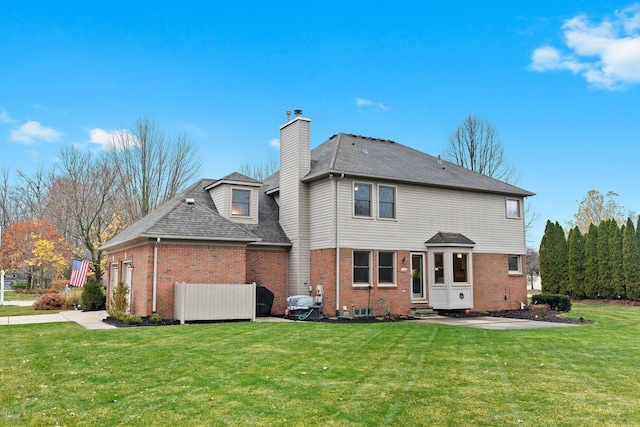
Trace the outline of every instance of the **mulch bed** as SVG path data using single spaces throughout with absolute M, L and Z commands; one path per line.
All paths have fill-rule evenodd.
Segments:
M 463 311 L 439 312 L 440 315 L 443 315 L 456 318 L 477 317 L 483 316 L 507 318 L 549 322 L 573 324 L 581 324 L 592 323 L 592 322 L 581 317 L 579 318 L 573 318 L 561 317 L 564 312 L 560 312 L 553 310 L 547 310 L 544 314 L 535 312 L 528 309 L 522 310 L 511 310 L 480 312 L 473 312 L 467 313 Z
M 103 320 L 103 322 L 118 327 L 131 327 L 154 326 L 162 326 L 179 325 L 181 321 L 177 320 L 173 320 L 169 319 L 165 320 L 161 320 L 155 323 L 151 322 L 150 317 L 142 317 L 142 324 L 127 324 L 120 321 L 114 318 L 109 316 Z

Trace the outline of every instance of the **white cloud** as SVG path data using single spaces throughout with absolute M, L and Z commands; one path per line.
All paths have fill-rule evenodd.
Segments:
M 17 129 L 11 131 L 11 139 L 20 142 L 27 144 L 37 141 L 53 142 L 59 140 L 62 135 L 62 133 L 50 128 L 43 126 L 38 121 L 28 121 Z
M 532 54 L 531 70 L 541 72 L 560 70 L 567 70 L 582 76 L 593 87 L 611 90 L 620 89 L 630 84 L 640 83 L 640 2 L 623 9 L 616 10 L 614 18 L 605 18 L 599 23 L 593 23 L 582 14 L 565 21 L 562 27 L 565 40 L 565 52 L 551 46 L 544 46 L 534 50 Z
M 18 120 L 14 119 L 5 111 L 0 111 L 0 122 L 8 123 L 12 124 L 20 122 Z
M 373 101 L 368 99 L 360 98 L 356 98 L 355 102 L 358 107 L 376 107 L 384 111 L 388 111 L 388 107 L 386 106 L 382 103 Z
M 91 143 L 100 145 L 102 148 L 106 148 L 114 143 L 117 146 L 121 146 L 124 141 L 127 141 L 131 138 L 135 139 L 129 131 L 125 129 L 119 129 L 108 131 L 106 131 L 100 128 L 96 128 L 88 130 L 89 136 L 89 142 Z
M 271 147 L 278 148 L 280 147 L 280 140 L 277 138 L 273 138 L 269 140 L 268 143 Z

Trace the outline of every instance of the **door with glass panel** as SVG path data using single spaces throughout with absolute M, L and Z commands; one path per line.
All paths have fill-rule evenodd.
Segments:
M 426 283 L 424 271 L 425 271 L 424 264 L 424 254 L 420 253 L 411 253 L 411 299 L 415 301 L 426 301 Z

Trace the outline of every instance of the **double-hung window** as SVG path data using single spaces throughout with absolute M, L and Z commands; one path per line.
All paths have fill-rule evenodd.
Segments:
M 232 189 L 232 208 L 231 212 L 232 216 L 242 216 L 246 217 L 250 216 L 250 200 L 251 192 L 248 190 Z
M 371 184 L 356 183 L 354 185 L 354 216 L 365 217 L 371 217 Z
M 353 285 L 366 285 L 370 284 L 370 267 L 371 251 L 353 251 Z
M 395 284 L 395 252 L 379 251 L 378 254 L 378 285 L 390 285 Z
M 395 187 L 382 185 L 378 185 L 378 205 L 379 203 L 378 216 L 379 218 L 388 219 L 396 219 L 396 192 Z

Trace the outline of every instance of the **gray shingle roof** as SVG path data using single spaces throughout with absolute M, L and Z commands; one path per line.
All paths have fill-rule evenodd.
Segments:
M 470 246 L 474 246 L 476 243 L 462 234 L 458 233 L 438 232 L 431 238 L 424 243 L 427 245 L 453 245 Z
M 136 222 L 102 246 L 101 249 L 109 249 L 142 238 L 194 239 L 199 240 L 220 241 L 257 242 L 264 244 L 274 244 L 289 245 L 289 241 L 278 222 L 278 208 L 272 198 L 260 191 L 259 211 L 260 215 L 258 225 L 237 224 L 225 218 L 219 214 L 206 188 L 217 180 L 203 179 L 195 183 L 180 194 L 159 207 L 153 212 Z M 186 203 L 185 199 L 194 199 L 194 204 Z
M 461 167 L 392 141 L 340 133 L 333 136 L 328 140 L 311 151 L 311 170 L 304 180 L 309 181 L 333 173 L 390 180 L 443 187 L 496 193 L 521 196 L 532 196 L 534 193 Z

